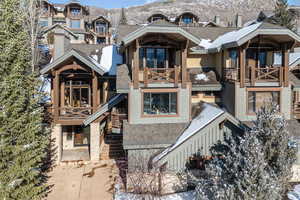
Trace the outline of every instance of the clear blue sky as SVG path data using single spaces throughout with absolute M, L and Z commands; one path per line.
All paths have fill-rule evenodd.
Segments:
M 91 5 L 104 8 L 118 8 L 132 6 L 136 5 L 140 5 L 151 2 L 156 1 L 154 0 L 80 0 L 81 3 L 85 5 Z M 289 0 L 289 3 L 295 5 L 300 5 L 300 0 Z M 64 3 L 68 1 L 69 0 L 50 0 L 51 2 L 58 3 Z

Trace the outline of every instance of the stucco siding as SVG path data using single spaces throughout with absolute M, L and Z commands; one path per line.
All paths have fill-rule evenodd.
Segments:
M 221 96 L 222 100 L 222 102 L 225 107 L 229 113 L 235 116 L 235 94 L 235 84 L 233 83 L 225 83 L 223 89 Z

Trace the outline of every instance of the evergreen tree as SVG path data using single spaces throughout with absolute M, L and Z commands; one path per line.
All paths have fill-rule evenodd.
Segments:
M 294 17 L 293 13 L 289 11 L 288 6 L 288 0 L 277 0 L 275 10 L 275 14 L 274 19 L 276 23 L 289 29 L 294 31 L 295 30 Z
M 287 124 L 283 117 L 277 114 L 279 109 L 275 106 L 267 107 L 266 106 L 258 113 L 254 128 L 250 131 L 241 135 L 229 135 L 222 144 L 215 145 L 212 149 L 213 155 L 217 156 L 214 160 L 209 163 L 206 170 L 208 177 L 198 179 L 194 177 L 197 187 L 198 199 L 221 200 L 221 199 L 230 200 L 241 199 L 246 200 L 283 199 L 285 193 L 288 185 L 288 181 L 291 176 L 291 169 L 296 157 L 296 150 L 290 144 L 291 139 L 286 129 Z
M 41 104 L 42 94 L 38 93 L 40 85 L 38 78 L 31 70 L 31 62 L 32 58 L 30 46 L 30 40 L 29 31 L 24 28 L 24 24 L 26 20 L 23 9 L 28 0 L 2 0 L 0 3 L 0 199 L 23 199 L 21 200 L 41 199 L 44 195 L 46 191 L 46 187 L 44 184 L 45 177 L 42 169 L 45 156 L 46 148 L 48 143 L 47 132 L 42 125 L 43 110 Z
M 121 10 L 120 20 L 119 21 L 119 25 L 127 25 L 127 18 L 126 17 L 125 10 L 123 7 Z

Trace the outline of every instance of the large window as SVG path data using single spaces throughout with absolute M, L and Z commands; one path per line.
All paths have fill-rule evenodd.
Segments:
M 275 103 L 280 106 L 280 91 L 249 91 L 248 94 L 248 114 L 254 114 L 259 111 L 259 110 L 262 106 L 266 104 L 267 105 L 273 103 Z
M 171 92 L 173 93 L 144 93 L 144 100 L 143 109 L 144 115 L 176 115 L 177 113 L 177 93 L 175 92 Z
M 144 64 L 144 58 L 145 60 L 146 67 L 151 68 L 164 68 L 166 67 L 167 59 L 167 53 L 168 49 L 162 48 L 140 48 L 139 53 L 140 53 L 139 57 L 140 61 L 140 68 L 142 68 Z
M 90 107 L 91 103 L 90 102 L 90 86 L 88 82 L 84 81 L 76 81 L 70 80 L 72 81 L 67 81 L 65 87 L 65 101 L 64 103 L 66 107 Z
M 80 29 L 80 24 L 81 24 L 80 20 L 71 20 L 71 28 L 76 29 Z

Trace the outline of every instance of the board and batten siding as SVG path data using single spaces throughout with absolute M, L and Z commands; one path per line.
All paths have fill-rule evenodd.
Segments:
M 224 113 L 222 115 L 192 136 L 175 149 L 170 152 L 159 161 L 158 160 L 159 165 L 167 164 L 167 170 L 178 171 L 185 169 L 185 166 L 189 158 L 200 150 L 202 155 L 210 156 L 210 148 L 219 141 L 224 141 L 224 133 L 231 134 L 236 131 L 239 130 L 238 127 L 229 121 L 228 122 L 228 114 Z M 224 127 L 219 125 L 224 122 Z

